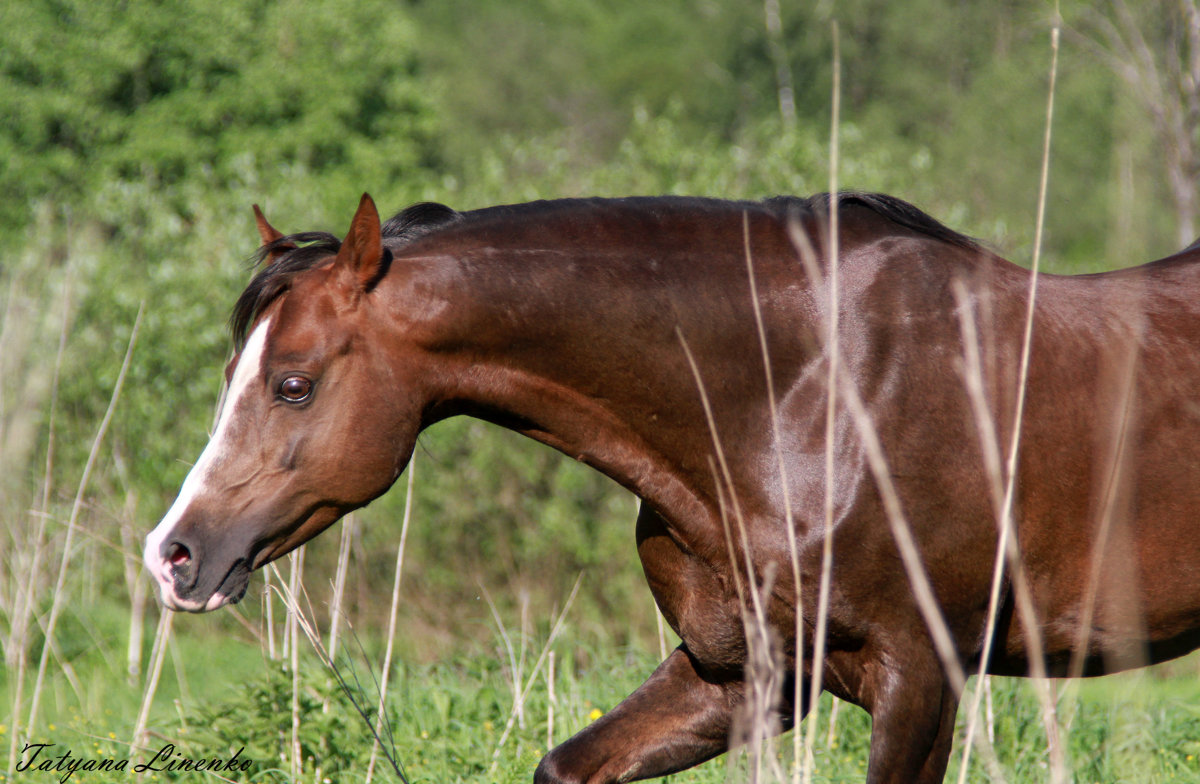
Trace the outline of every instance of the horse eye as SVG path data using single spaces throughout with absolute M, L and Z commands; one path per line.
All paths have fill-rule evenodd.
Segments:
M 285 400 L 292 403 L 297 403 L 302 402 L 308 398 L 311 393 L 312 387 L 312 382 L 304 377 L 296 376 L 292 376 L 284 379 L 279 388 L 279 395 Z

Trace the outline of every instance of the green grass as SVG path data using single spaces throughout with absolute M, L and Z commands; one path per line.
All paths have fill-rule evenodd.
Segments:
M 292 674 L 284 661 L 269 659 L 262 644 L 226 613 L 176 618 L 176 633 L 150 719 L 149 754 L 170 742 L 186 757 L 230 757 L 235 751 L 252 765 L 238 780 L 256 782 L 362 782 L 371 752 L 370 731 L 332 676 L 302 640 L 299 701 L 302 772 L 291 778 Z M 537 676 L 525 706 L 524 721 L 501 743 L 512 708 L 511 674 L 505 659 L 484 649 L 425 664 L 403 659 L 403 640 L 398 640 L 401 659 L 393 668 L 387 711 L 397 758 L 412 784 L 503 784 L 528 781 L 546 747 L 550 693 L 544 671 Z M 1061 685 L 1058 704 L 1075 782 L 1200 782 L 1200 687 L 1192 658 L 1165 668 Z M 125 621 L 120 606 L 100 603 L 87 611 L 68 615 L 59 635 L 63 658 L 52 669 L 36 740 L 79 758 L 129 759 L 128 745 L 141 696 L 140 678 L 128 683 L 124 673 Z M 556 643 L 552 741 L 561 742 L 632 691 L 656 665 L 657 651 L 586 643 L 570 627 Z M 996 749 L 1009 782 L 1047 781 L 1045 732 L 1029 682 L 1016 679 L 994 680 Z M 829 733 L 830 700 L 821 707 L 814 782 L 860 781 L 865 773 L 870 728 L 868 716 L 853 706 L 841 705 L 832 738 Z M 379 639 L 366 630 L 362 647 L 349 638 L 339 656 L 339 668 L 356 699 L 371 712 L 375 708 Z M 746 755 L 737 753 L 666 779 L 674 784 L 700 784 L 748 780 Z M 216 781 L 196 773 L 159 771 L 147 781 Z M 80 771 L 71 781 L 130 781 L 118 774 Z M 789 770 L 791 737 L 777 740 L 775 753 L 784 771 Z M 530 634 L 525 669 L 528 674 L 545 638 Z M 956 781 L 964 728 L 961 714 L 958 740 L 947 781 Z M 18 772 L 13 781 L 58 780 L 48 772 Z M 968 782 L 990 781 L 975 754 Z M 0 699 L 11 705 L 11 674 L 0 682 Z M 396 781 L 381 758 L 376 770 L 376 781 Z M 8 748 L 8 726 L 5 722 L 0 740 Z

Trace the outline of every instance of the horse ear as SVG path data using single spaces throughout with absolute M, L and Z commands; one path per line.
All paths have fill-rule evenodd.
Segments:
M 382 245 L 380 218 L 376 207 L 369 194 L 364 194 L 336 258 L 335 265 L 358 291 L 367 291 L 372 287 L 385 267 L 385 251 Z
M 262 258 L 269 264 L 274 263 L 278 257 L 287 252 L 296 248 L 295 243 L 276 243 L 285 236 L 269 224 L 258 205 L 254 203 L 253 208 L 257 227 L 262 241 L 263 247 L 272 246 Z

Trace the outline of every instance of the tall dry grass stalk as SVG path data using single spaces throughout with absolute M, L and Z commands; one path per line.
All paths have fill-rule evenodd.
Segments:
M 777 564 L 769 563 L 762 575 L 756 575 L 750 543 L 736 490 L 701 371 L 682 329 L 677 325 L 675 331 L 694 378 L 714 448 L 708 463 L 713 476 L 730 568 L 739 602 L 747 651 L 743 701 L 736 711 L 730 731 L 732 745 L 744 745 L 750 757 L 750 775 L 755 784 L 762 781 L 764 760 L 775 765 L 775 756 L 772 749 L 763 746 L 779 732 L 779 704 L 784 676 L 780 642 L 767 622 L 765 609 L 776 576 Z M 744 216 L 744 227 L 747 232 L 747 259 L 753 299 L 757 310 L 757 299 L 754 295 L 753 265 L 748 246 L 748 225 Z M 745 562 L 740 566 L 733 531 L 734 526 Z M 760 315 L 756 314 L 760 325 L 760 342 L 769 361 Z M 766 372 L 768 389 L 773 385 L 768 363 Z M 798 571 L 798 557 L 792 557 L 793 575 Z M 802 608 L 797 606 L 797 625 L 799 628 Z M 739 572 L 743 565 L 745 570 L 745 584 Z M 780 470 L 786 476 L 781 459 Z
M 131 757 L 136 756 L 144 745 L 146 730 L 149 714 L 158 685 L 171 633 L 174 612 L 163 609 L 160 613 L 150 660 L 149 670 L 133 733 L 129 744 Z
M 974 309 L 964 281 L 956 280 L 952 282 L 958 307 L 964 348 L 963 380 L 970 401 L 977 430 L 994 513 L 999 531 L 981 654 L 981 665 L 989 659 L 994 640 L 996 618 L 1005 571 L 1004 567 L 1013 526 L 1004 518 L 1004 477 L 998 437 L 984 389 L 984 370 L 979 348 L 980 340 L 976 327 Z M 966 718 L 966 740 L 959 772 L 959 784 L 964 784 L 969 767 L 971 746 L 976 730 L 980 703 L 987 689 L 988 676 L 981 672 Z M 995 737 L 989 732 L 989 740 Z
M 709 458 L 709 465 L 714 481 L 729 565 L 740 607 L 748 655 L 745 699 L 733 718 L 731 744 L 748 744 L 751 760 L 751 774 L 756 782 L 761 779 L 763 755 L 759 739 L 773 736 L 778 730 L 779 673 L 782 669 L 779 642 L 766 622 L 765 604 L 770 598 L 769 589 L 760 592 L 756 587 L 761 584 L 754 567 L 751 548 L 741 508 L 701 370 L 680 325 L 676 325 L 675 332 L 694 378 L 715 452 Z M 776 565 L 770 564 L 762 579 L 773 584 Z M 741 547 L 743 563 L 739 564 L 737 545 Z M 745 567 L 744 583 L 740 570 Z M 753 262 L 748 262 L 752 277 Z M 772 384 L 768 370 L 768 385 Z
M 119 533 L 122 552 L 126 554 L 123 560 L 125 581 L 130 601 L 130 615 L 126 649 L 126 677 L 128 685 L 135 686 L 140 676 L 146 608 L 150 597 L 147 580 L 143 579 L 141 560 L 134 555 L 138 552 L 139 538 L 135 532 L 136 506 L 133 495 L 127 492 L 126 501 L 122 513 Z
M 550 633 L 533 667 L 524 683 L 517 683 L 514 692 L 514 704 L 493 753 L 488 775 L 494 775 L 499 765 L 499 756 L 517 721 L 518 714 L 523 712 L 525 703 L 542 670 L 545 665 L 554 643 L 561 633 L 567 616 L 577 596 L 583 577 L 582 572 L 577 578 L 569 595 L 562 609 L 554 620 Z
M 654 609 L 657 631 L 660 659 L 665 660 L 668 654 L 668 645 L 665 624 L 665 620 L 659 607 L 655 604 Z
M 796 617 L 794 637 L 795 663 L 794 692 L 792 696 L 792 723 L 796 730 L 793 734 L 793 781 L 800 778 L 800 736 L 799 725 L 802 712 L 802 680 L 798 674 L 802 672 L 803 646 L 803 595 L 796 523 L 791 504 L 791 494 L 783 448 L 783 442 L 768 343 L 759 300 L 751 246 L 748 214 L 743 212 L 743 231 L 744 249 L 751 300 L 762 356 L 770 419 L 781 492 L 784 504 L 785 527 L 787 532 L 789 561 L 794 590 Z
M 1097 521 L 1096 535 L 1089 554 L 1090 564 L 1078 624 L 1079 628 L 1068 670 L 1069 677 L 1082 677 L 1091 634 L 1102 590 L 1102 571 L 1108 581 L 1124 586 L 1136 586 L 1139 579 L 1136 567 L 1124 555 L 1135 550 L 1127 524 L 1132 491 L 1130 485 L 1135 446 L 1131 443 L 1130 429 L 1137 412 L 1136 386 L 1140 337 L 1145 328 L 1144 312 L 1139 301 L 1136 311 L 1140 314 L 1128 324 L 1128 334 L 1113 338 L 1114 348 L 1122 357 L 1101 371 L 1100 383 L 1111 387 L 1109 406 L 1115 413 L 1110 432 L 1097 434 L 1097 445 L 1102 451 L 1095 483 L 1099 489 L 1094 516 Z M 1133 639 L 1146 639 L 1146 632 L 1135 592 L 1126 587 L 1118 594 L 1110 589 L 1103 595 L 1105 615 L 1101 623 L 1112 630 L 1126 631 Z M 1146 665 L 1144 650 L 1108 653 L 1122 669 Z
M 144 745 L 148 718 L 157 690 L 167 650 L 177 653 L 172 645 L 172 629 L 174 612 L 160 607 L 154 642 L 152 648 L 148 676 L 145 683 L 133 734 L 129 743 L 131 756 L 136 756 Z M 146 600 L 145 580 L 141 578 L 140 559 L 127 559 L 127 572 L 136 572 L 131 585 L 131 616 L 127 660 L 127 677 L 132 680 L 136 677 L 135 668 L 139 669 L 142 630 Z M 227 383 L 223 378 L 209 429 L 210 438 L 215 430 L 228 388 Z M 123 549 L 127 552 L 132 551 L 136 553 L 139 549 L 131 532 L 126 533 L 123 526 Z M 182 679 L 182 668 L 177 659 L 176 672 Z M 181 694 L 188 694 L 187 686 L 181 680 Z M 130 560 L 136 560 L 136 566 L 129 565 Z
M 30 637 L 29 633 L 34 614 L 34 595 L 41 578 L 41 565 L 44 555 L 55 451 L 55 435 L 57 420 L 59 383 L 70 321 L 71 276 L 68 270 L 64 277 L 60 299 L 61 315 L 59 336 L 50 388 L 50 399 L 47 423 L 47 442 L 40 496 L 32 516 L 34 533 L 30 539 L 21 542 L 17 531 L 12 531 L 9 537 L 13 544 L 13 552 L 27 561 L 23 568 L 16 558 L 9 566 L 17 579 L 14 602 L 9 615 L 9 633 L 5 650 L 6 665 L 15 675 L 9 729 L 9 751 L 6 769 L 9 779 L 13 776 L 17 762 L 17 743 L 21 736 L 25 678 L 27 673 Z M 7 345 L 8 320 L 12 291 L 5 308 L 4 327 L 0 329 L 0 345 Z M 6 413 L 0 401 L 0 416 Z
M 72 555 L 72 550 L 85 495 L 101 444 L 106 434 L 122 390 L 132 357 L 145 307 L 144 302 L 140 305 L 132 327 L 127 347 L 108 406 L 98 428 L 87 457 L 67 523 L 59 568 L 53 591 L 50 611 L 46 622 L 43 645 L 26 725 L 27 733 L 32 732 L 37 725 L 38 712 L 49 656 L 54 644 L 54 636 L 58 620 L 67 596 L 65 586 Z
M 53 374 L 46 358 L 54 355 L 54 337 L 61 337 L 73 321 L 78 305 L 71 297 L 77 267 L 87 264 L 94 251 L 96 238 L 92 232 L 68 233 L 66 253 L 61 262 L 56 259 L 62 252 L 57 240 L 49 240 L 61 232 L 51 214 L 39 212 L 34 240 L 18 258 L 6 258 L 0 276 L 6 283 L 3 310 L 0 314 L 0 500 L 10 491 L 17 492 L 23 478 L 33 475 L 34 457 L 43 434 L 45 403 L 53 388 Z M 14 548 L 9 558 L 0 558 L 0 613 L 10 609 L 8 588 L 11 578 L 18 578 L 16 570 L 8 571 L 11 557 L 28 553 L 23 548 Z M 12 531 L 20 540 L 21 531 Z
M 828 376 L 836 381 L 835 395 L 850 418 L 864 451 L 868 466 L 882 500 L 886 518 L 916 601 L 934 643 L 934 648 L 951 688 L 958 697 L 963 693 L 966 677 L 949 629 L 938 604 L 902 505 L 874 422 L 859 394 L 856 383 L 840 362 Z M 815 289 L 819 291 L 831 287 L 830 277 L 820 269 L 813 244 L 798 222 L 791 222 L 788 228 L 793 245 Z M 805 775 L 811 775 L 811 754 L 815 741 L 816 716 L 810 710 L 808 736 L 805 743 Z M 832 317 L 828 314 L 815 325 L 828 356 L 830 350 Z M 823 649 L 815 649 L 824 636 L 819 631 L 814 642 L 813 679 L 816 680 L 823 664 Z M 818 598 L 818 629 L 823 629 L 821 616 L 827 616 L 828 605 Z M 975 742 L 985 749 L 985 759 L 994 760 L 994 751 L 977 737 Z M 830 533 L 827 522 L 824 545 L 830 545 Z M 833 432 L 827 420 L 827 448 Z M 812 708 L 820 692 L 813 688 Z M 833 497 L 827 480 L 826 497 Z M 836 203 L 830 210 L 836 215 Z
M 708 459 L 717 493 L 728 557 L 737 595 L 743 611 L 749 611 L 752 605 L 755 618 L 765 619 L 760 596 L 743 584 L 732 528 L 736 524 L 744 558 L 746 579 L 751 586 L 756 582 L 749 544 L 731 473 L 725 456 L 715 418 L 699 366 L 687 340 L 678 324 L 675 331 L 696 384 L 714 448 L 714 455 Z
M 741 704 L 737 707 L 731 731 L 731 746 L 740 746 L 748 758 L 748 784 L 761 784 L 768 781 L 784 782 L 784 774 L 773 741 L 781 731 L 780 704 L 786 677 L 781 639 L 747 608 L 743 608 L 742 618 L 747 647 L 747 660 L 744 672 L 745 693 Z M 769 601 L 776 577 L 777 565 L 771 562 L 764 568 L 760 585 L 751 585 L 749 589 L 760 593 L 760 605 Z M 731 755 L 729 763 L 733 767 L 735 756 Z
M 519 643 L 514 645 L 512 637 L 505 625 L 498 608 L 486 587 L 479 583 L 479 587 L 495 623 L 508 659 L 509 673 L 509 688 L 513 695 L 512 705 L 518 728 L 525 729 L 524 699 L 521 695 L 522 687 L 525 682 L 524 675 L 528 644 L 530 638 L 529 619 L 529 593 L 523 589 L 519 591 L 519 606 L 520 618 L 517 636 Z
M 714 447 L 714 454 L 709 461 L 717 494 L 729 563 L 739 601 L 747 650 L 744 700 L 735 713 L 731 730 L 731 745 L 743 746 L 749 757 L 749 775 L 755 784 L 764 780 L 766 765 L 777 780 L 783 779 L 771 741 L 780 731 L 779 704 L 785 679 L 781 642 L 768 624 L 765 611 L 777 574 L 778 564 L 768 563 L 761 575 L 756 575 L 748 534 L 700 368 L 681 329 L 677 325 L 676 334 L 694 377 Z M 755 307 L 753 263 L 748 244 L 748 225 L 744 219 L 747 261 Z M 760 314 L 756 314 L 765 360 L 770 363 Z M 798 555 L 791 558 L 794 576 L 798 571 Z M 741 547 L 745 563 L 739 564 L 737 545 Z M 773 385 L 768 363 L 766 372 L 768 386 Z M 780 471 L 786 475 L 780 453 Z M 744 566 L 745 583 L 739 571 Z
M 334 678 L 342 692 L 380 745 L 382 752 L 399 781 L 403 784 L 409 784 L 391 743 L 383 744 L 373 713 L 357 699 L 355 689 L 351 687 L 341 669 L 331 657 L 322 640 L 311 613 L 304 610 L 299 600 L 299 596 L 288 582 L 281 579 L 275 564 L 270 564 L 267 570 L 275 572 L 275 580 L 270 585 L 271 590 L 280 597 L 291 616 L 295 618 L 299 633 L 303 633 L 318 658 Z M 382 734 L 391 740 L 391 729 L 385 720 Z M 358 686 L 358 676 L 351 669 L 351 675 Z M 303 592 L 303 582 L 296 587 Z
M 300 610 L 297 602 L 296 606 L 289 604 L 286 625 L 288 651 L 292 681 L 291 710 L 291 720 L 290 767 L 293 781 L 297 780 L 303 770 L 303 763 L 300 739 L 300 686 L 299 649 L 299 622 Z M 303 575 L 305 547 L 301 546 L 289 554 L 289 595 L 296 596 L 300 593 Z
M 266 654 L 269 660 L 274 661 L 278 659 L 275 630 L 273 602 L 274 593 L 272 582 L 272 574 L 277 574 L 276 570 L 263 569 L 264 583 L 262 598 L 263 612 L 262 623 L 265 628 L 265 633 L 259 636 L 265 638 Z
M 994 627 L 1005 566 L 1009 570 L 1018 616 L 1026 635 L 1032 675 L 1036 680 L 1035 692 L 1039 699 L 1050 759 L 1051 781 L 1057 784 L 1066 780 L 1068 775 L 1055 703 L 1045 679 L 1044 655 L 1040 628 L 1017 542 L 1013 514 L 1019 457 L 1037 298 L 1047 193 L 1060 34 L 1058 20 L 1051 31 L 1051 60 L 1034 240 L 1029 289 L 1018 377 L 1012 433 L 1006 460 L 1003 493 L 997 518 L 1000 531 L 981 661 L 981 667 L 988 661 L 994 640 Z M 964 312 L 962 320 L 967 367 L 967 390 L 971 398 L 994 500 L 997 492 L 996 457 L 990 453 L 997 441 L 983 396 L 982 368 L 978 358 L 973 315 Z M 975 738 L 983 687 L 977 685 L 968 716 L 967 740 Z M 964 746 L 959 782 L 965 781 L 972 745 L 969 741 Z M 955 290 L 960 302 L 968 299 L 965 290 Z
M 831 582 L 835 487 L 835 426 L 838 397 L 838 379 L 841 367 L 839 328 L 840 299 L 838 198 L 840 155 L 841 60 L 839 28 L 835 19 L 831 26 L 833 48 L 831 102 L 829 206 L 829 247 L 827 263 L 827 311 L 825 329 L 825 342 L 827 362 L 824 474 L 823 531 L 821 571 L 819 581 L 817 615 L 814 632 L 814 648 L 809 703 L 809 724 L 805 736 L 801 779 L 807 784 L 811 783 L 814 764 L 814 747 L 819 717 L 819 698 L 822 690 L 823 668 Z M 809 253 L 808 258 L 815 268 L 814 254 Z M 810 278 L 815 285 L 818 279 L 810 271 Z M 797 675 L 797 690 L 801 678 Z
M 343 605 L 346 579 L 349 571 L 350 547 L 357 525 L 357 516 L 351 512 L 343 519 L 337 561 L 330 605 L 329 635 L 328 648 L 330 657 L 336 660 L 340 629 L 343 619 Z
M 389 685 L 400 593 L 400 588 L 406 544 L 412 510 L 415 470 L 415 454 L 407 468 L 407 479 L 405 503 L 400 540 L 398 545 L 389 617 L 385 655 L 380 680 L 379 696 L 376 714 L 376 739 L 373 743 L 365 781 L 370 784 L 373 776 L 379 748 L 378 733 L 382 730 L 385 719 L 386 698 Z

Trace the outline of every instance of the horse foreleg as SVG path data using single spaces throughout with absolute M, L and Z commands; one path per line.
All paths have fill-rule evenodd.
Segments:
M 867 779 L 868 784 L 938 784 L 943 781 L 952 745 L 958 700 L 936 663 L 924 661 L 918 664 L 908 663 L 893 670 L 885 666 L 884 683 L 877 683 L 876 696 L 870 708 L 872 719 L 871 746 Z
M 742 696 L 741 680 L 724 682 L 706 677 L 699 672 L 686 649 L 680 645 L 657 669 L 644 684 L 609 712 L 547 754 L 538 767 L 534 777 L 535 784 L 609 784 L 666 775 L 695 765 L 727 751 L 732 717 Z

